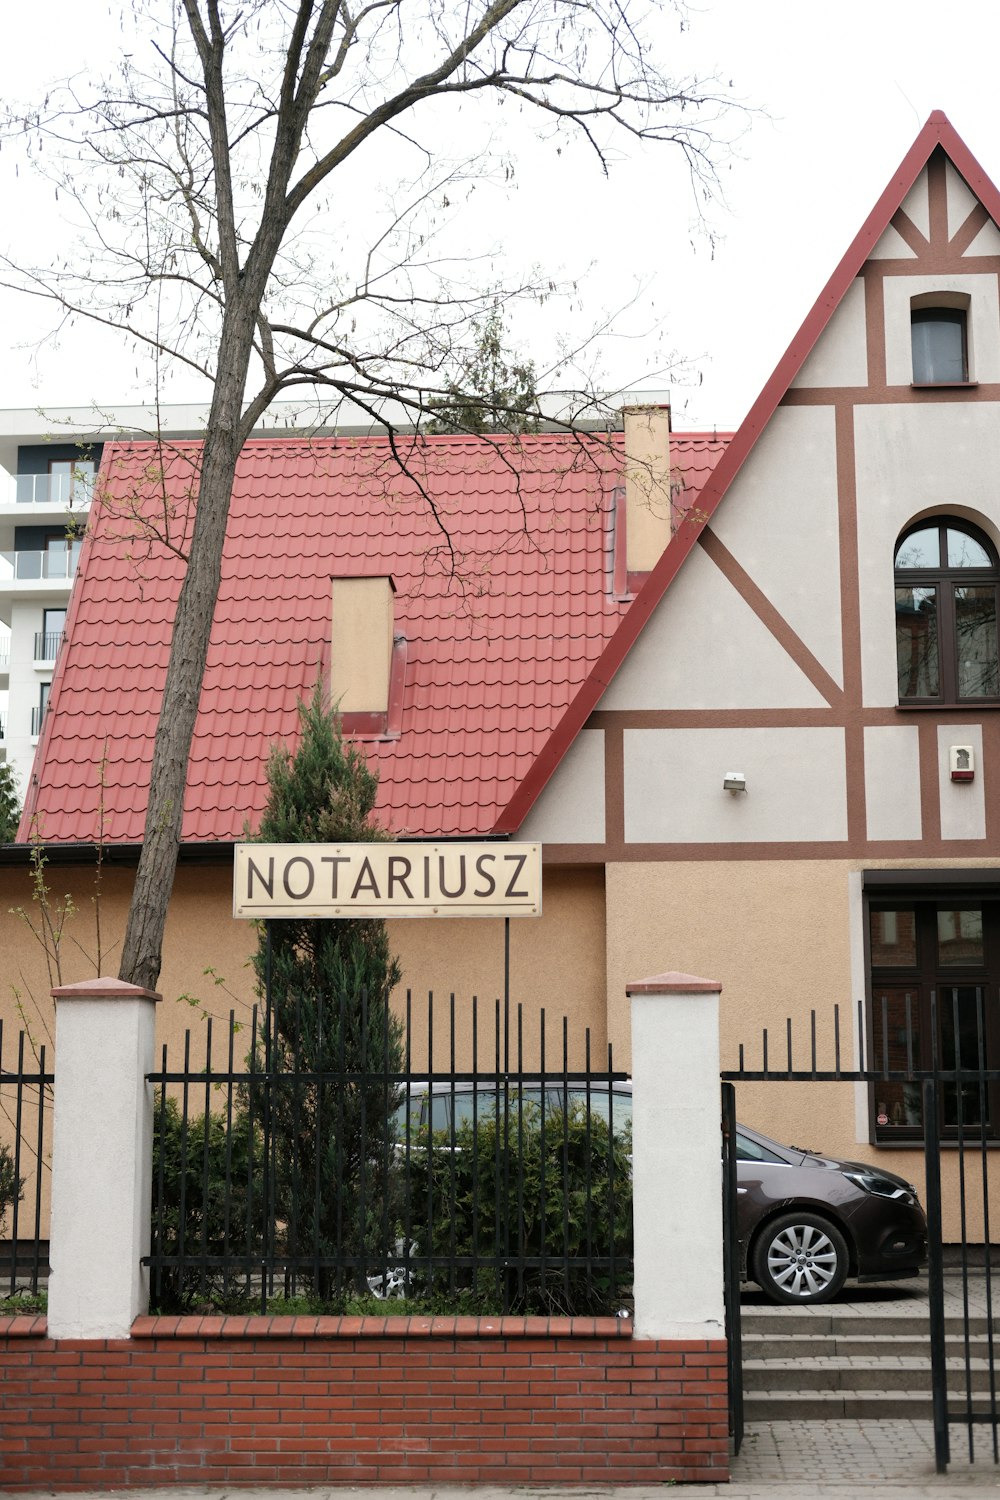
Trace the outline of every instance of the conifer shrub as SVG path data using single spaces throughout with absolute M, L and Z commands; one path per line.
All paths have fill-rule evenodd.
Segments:
M 379 1263 L 394 1237 L 395 1112 L 403 1094 L 389 1076 L 402 1071 L 402 1025 L 390 1008 L 390 993 L 401 977 L 382 919 L 279 919 L 270 924 L 270 944 L 262 929 L 254 965 L 261 992 L 266 995 L 269 1025 L 270 1117 L 276 1206 L 286 1257 L 299 1266 L 294 1282 L 325 1299 L 346 1288 L 366 1294 L 368 1268 Z M 276 746 L 268 764 L 269 795 L 256 838 L 265 843 L 373 841 L 386 838 L 374 816 L 378 780 L 359 748 L 343 740 L 338 719 L 318 686 L 309 702 L 300 704 L 300 740 L 294 753 Z

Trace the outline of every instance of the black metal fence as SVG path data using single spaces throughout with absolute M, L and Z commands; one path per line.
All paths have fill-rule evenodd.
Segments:
M 740 1043 L 737 1068 L 722 1069 L 724 1122 L 736 1120 L 731 1084 L 773 1082 L 865 1084 L 868 1091 L 873 1145 L 921 1145 L 925 1171 L 928 1236 L 928 1288 L 931 1378 L 936 1467 L 943 1474 L 951 1457 L 950 1429 L 964 1429 L 969 1460 L 976 1458 L 975 1429 L 988 1429 L 993 1463 L 1000 1463 L 1000 1369 L 996 1354 L 1000 1328 L 1000 1271 L 993 1267 L 992 1227 L 999 1218 L 1000 1162 L 993 1171 L 992 1156 L 1000 1138 L 997 1104 L 1000 1076 L 993 1036 L 1000 1020 L 998 997 L 977 984 L 965 984 L 913 992 L 902 986 L 876 994 L 867 1018 L 862 1003 L 842 1027 L 840 1008 L 834 1005 L 831 1029 L 822 1036 L 813 1010 L 805 1036 L 788 1018 L 777 1039 L 765 1028 L 752 1057 Z M 943 1238 L 942 1163 L 946 1164 L 957 1231 L 948 1237 L 957 1261 L 948 1278 L 950 1292 L 957 1293 L 961 1312 L 950 1327 L 945 1312 L 946 1273 Z M 734 1432 L 742 1423 L 741 1371 L 731 1365 L 730 1420 Z M 738 1300 L 727 1301 L 727 1328 L 731 1347 L 740 1337 Z M 742 1249 L 731 1234 L 726 1240 L 727 1276 L 732 1277 Z
M 0 1020 L 0 1299 L 40 1292 L 48 1272 L 48 1242 L 42 1237 L 43 1215 L 47 1205 L 47 1184 L 50 1165 L 53 1074 L 46 1069 L 46 1046 L 35 1049 L 25 1031 L 18 1032 L 11 1047 Z
M 606 1067 L 596 1067 L 588 1031 L 574 1050 L 565 1021 L 551 1026 L 543 1011 L 529 1033 L 522 1007 L 477 1002 L 417 1005 L 409 994 L 402 1018 L 381 1003 L 373 1014 L 364 994 L 310 1003 L 309 1012 L 281 1022 L 255 1011 L 248 1029 L 231 1022 L 221 1046 L 210 1021 L 197 1058 L 189 1032 L 180 1069 L 170 1068 L 165 1048 L 161 1069 L 149 1077 L 156 1090 L 151 1267 L 152 1303 L 159 1311 L 201 1307 L 266 1309 L 277 1299 L 307 1298 L 309 1307 L 338 1309 L 372 1298 L 402 1298 L 431 1311 L 594 1313 L 619 1310 L 631 1290 L 631 1088 L 607 1050 Z

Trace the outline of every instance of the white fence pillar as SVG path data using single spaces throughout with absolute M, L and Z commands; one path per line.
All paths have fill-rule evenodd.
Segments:
M 153 1068 L 156 994 L 113 978 L 101 978 L 55 989 L 56 1027 L 48 1325 L 49 1338 L 127 1338 L 133 1319 L 148 1309 L 149 1278 L 139 1259 L 149 1251 L 153 1106 L 145 1076 Z
M 725 1335 L 720 1115 L 719 982 L 671 972 L 627 985 L 631 1003 L 633 1102 L 633 1197 L 635 1334 L 644 1339 L 719 1339 Z

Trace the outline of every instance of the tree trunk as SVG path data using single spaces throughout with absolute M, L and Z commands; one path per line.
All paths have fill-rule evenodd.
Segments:
M 221 573 L 221 564 L 236 465 L 241 447 L 239 425 L 252 344 L 253 321 L 246 300 L 228 311 L 220 342 L 218 370 L 204 444 L 195 520 L 187 567 L 175 615 L 164 693 L 155 737 L 144 837 L 128 918 L 119 973 L 120 979 L 154 990 L 160 973 L 163 935 L 179 850 L 189 755 L 198 708 Z

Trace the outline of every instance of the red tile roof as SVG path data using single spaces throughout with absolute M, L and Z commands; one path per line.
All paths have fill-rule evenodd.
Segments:
M 185 842 L 232 840 L 256 822 L 266 797 L 265 766 L 270 744 L 296 735 L 296 703 L 329 667 L 330 577 L 383 571 L 395 580 L 395 628 L 408 642 L 401 738 L 366 747 L 380 774 L 380 818 L 395 834 L 472 836 L 490 831 L 593 668 L 629 606 L 610 596 L 613 495 L 621 476 L 621 438 L 600 445 L 560 434 L 484 442 L 449 435 L 403 442 L 410 478 L 399 471 L 385 439 L 259 440 L 247 444 L 238 468 L 208 662 L 192 749 L 183 827 Z M 83 842 L 97 838 L 103 784 L 104 840 L 133 844 L 142 838 L 151 753 L 183 563 L 135 519 L 141 516 L 183 550 L 191 517 L 186 495 L 200 448 L 194 443 L 171 449 L 161 485 L 157 450 L 149 443 L 107 447 L 102 467 L 103 502 L 95 503 L 20 831 L 26 837 L 33 818 L 46 841 Z M 725 448 L 727 435 L 673 434 L 671 457 L 689 505 Z M 417 485 L 432 495 L 444 528 L 437 526 Z

